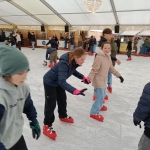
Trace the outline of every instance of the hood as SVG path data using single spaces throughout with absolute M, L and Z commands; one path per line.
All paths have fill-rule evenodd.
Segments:
M 0 74 L 0 89 L 1 89 L 9 91 L 16 91 L 18 87 L 17 87 L 14 85 L 4 80 L 2 76 Z
M 101 47 L 102 43 L 107 41 L 107 39 L 105 39 L 105 38 L 101 36 L 101 38 L 99 42 L 99 45 L 97 46 Z

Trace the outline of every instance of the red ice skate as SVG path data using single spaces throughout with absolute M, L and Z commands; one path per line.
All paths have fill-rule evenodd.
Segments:
M 93 100 L 96 100 L 96 95 L 93 95 Z
M 59 118 L 60 120 L 61 121 L 69 123 L 74 123 L 74 119 L 70 116 L 68 116 L 64 118 Z
M 103 107 L 99 110 L 102 111 L 107 111 L 107 107 L 103 105 Z
M 104 121 L 104 117 L 98 114 L 94 115 L 95 114 L 90 114 L 90 117 L 99 121 L 103 122 Z
M 111 94 L 112 92 L 112 87 L 107 87 L 107 89 Z
M 130 57 L 126 60 L 129 61 L 133 59 Z
M 107 100 L 108 100 L 108 95 L 106 95 L 104 99 Z
M 56 140 L 57 135 L 55 131 L 54 132 L 53 128 L 48 126 L 49 125 L 44 125 L 43 128 L 43 134 L 44 134 L 53 140 Z
M 52 68 L 53 67 L 53 63 L 50 63 L 49 66 L 49 68 Z

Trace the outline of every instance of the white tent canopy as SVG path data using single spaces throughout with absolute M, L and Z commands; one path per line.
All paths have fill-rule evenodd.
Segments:
M 150 30 L 145 30 L 141 32 L 137 35 L 142 36 L 150 36 Z
M 141 30 L 133 30 L 129 31 L 125 31 L 120 34 L 118 35 L 120 35 L 133 36 L 138 34 L 140 31 Z
M 103 4 L 99 12 L 95 13 L 88 13 L 84 5 L 84 0 L 8 0 L 0 0 L 0 24 L 4 24 L 4 22 L 9 24 L 22 25 L 42 25 L 40 24 L 49 25 L 60 25 L 64 26 L 66 24 L 73 26 L 78 26 L 85 25 L 83 26 L 106 25 L 114 25 L 117 23 L 121 25 L 150 25 L 150 20 L 148 17 L 150 14 L 150 1 L 146 0 L 129 0 L 131 1 L 123 0 L 103 0 Z

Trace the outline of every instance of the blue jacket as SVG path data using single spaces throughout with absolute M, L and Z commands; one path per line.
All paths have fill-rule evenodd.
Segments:
M 138 105 L 133 115 L 134 118 L 139 121 L 144 121 L 145 125 L 144 123 L 145 127 L 146 127 L 150 128 L 150 82 L 146 84 L 143 90 L 142 96 L 140 98 L 140 102 L 139 100 Z
M 56 87 L 59 86 L 71 93 L 73 94 L 73 93 L 75 89 L 75 88 L 66 82 L 67 79 L 72 75 L 73 75 L 78 78 L 81 79 L 83 79 L 83 75 L 79 73 L 76 69 L 79 65 L 78 66 L 74 60 L 72 66 L 69 65 L 69 53 L 64 53 L 66 54 L 63 54 L 60 58 L 58 63 L 51 69 L 45 74 L 43 79 L 45 84 L 49 85 L 50 86 Z
M 46 55 L 46 60 L 48 60 L 48 55 L 52 53 L 52 52 L 56 50 L 56 48 L 47 48 Z

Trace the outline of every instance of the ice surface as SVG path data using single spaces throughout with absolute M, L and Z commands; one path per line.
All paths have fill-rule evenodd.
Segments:
M 120 72 L 125 80 L 124 83 L 120 83 L 120 80 L 113 76 L 113 93 L 111 94 L 107 92 L 109 99 L 105 104 L 108 108 L 107 112 L 100 113 L 104 116 L 105 120 L 103 123 L 95 120 L 89 117 L 89 113 L 93 102 L 92 98 L 93 94 L 93 87 L 90 85 L 85 85 L 78 79 L 73 76 L 68 79 L 68 82 L 75 87 L 79 89 L 86 88 L 86 86 L 89 90 L 85 92 L 86 96 L 74 96 L 67 92 L 68 99 L 67 100 L 68 104 L 67 108 L 69 116 L 70 114 L 75 120 L 75 124 L 69 124 L 60 122 L 58 116 L 57 109 L 56 107 L 55 114 L 55 122 L 53 125 L 54 130 L 57 132 L 58 136 L 56 141 L 51 140 L 42 134 L 39 140 L 37 141 L 32 138 L 31 130 L 29 127 L 28 121 L 25 116 L 24 134 L 25 138 L 29 150 L 136 150 L 140 138 L 143 132 L 144 128 L 140 129 L 133 125 L 132 116 L 141 95 L 143 88 L 146 83 L 150 81 L 150 58 L 138 57 L 133 56 L 133 61 L 126 62 L 126 55 L 117 55 L 117 58 L 121 60 L 122 64 L 120 66 L 116 65 L 116 69 Z M 47 67 L 43 67 L 42 64 L 45 58 L 45 49 L 36 48 L 34 51 L 28 48 L 22 48 L 22 52 L 27 56 L 30 62 L 31 70 L 28 75 L 27 82 L 30 87 L 31 91 L 31 95 L 38 113 L 38 118 L 41 128 L 43 127 L 44 98 L 43 79 L 43 75 L 50 69 Z M 94 56 L 87 56 L 86 60 L 83 66 L 78 68 L 78 71 L 82 73 L 86 76 L 90 71 L 93 62 Z M 59 56 L 67 51 L 58 51 Z

